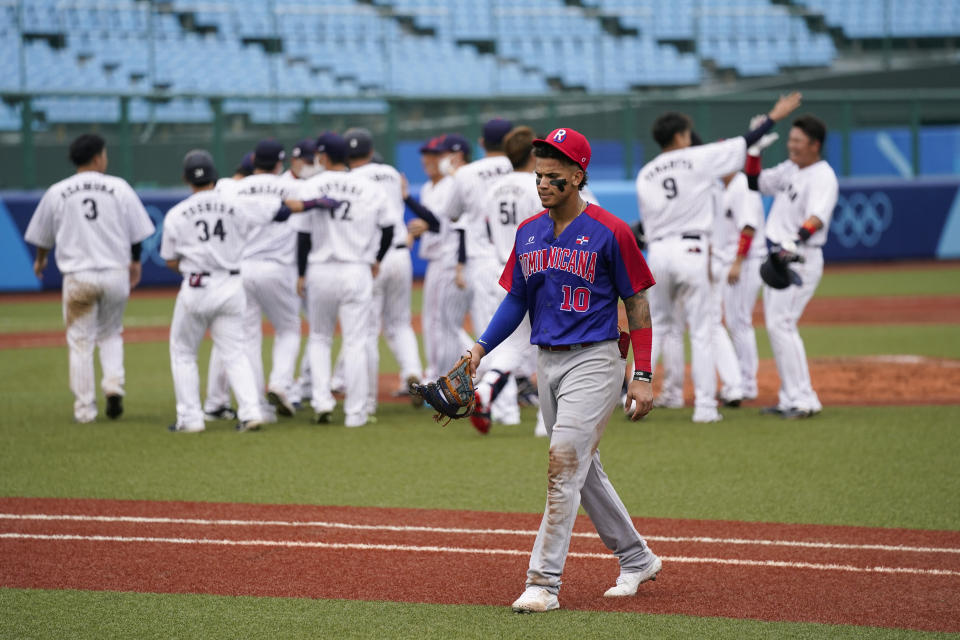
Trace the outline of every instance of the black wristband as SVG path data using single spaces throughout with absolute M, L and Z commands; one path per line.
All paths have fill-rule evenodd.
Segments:
M 640 381 L 650 383 L 652 382 L 653 373 L 648 371 L 635 370 L 633 376 L 633 381 Z
M 142 253 L 142 241 L 131 245 L 131 254 L 132 262 L 140 262 Z
M 806 226 L 802 226 L 798 231 L 798 235 L 800 242 L 806 242 L 810 238 L 812 234 L 810 230 Z

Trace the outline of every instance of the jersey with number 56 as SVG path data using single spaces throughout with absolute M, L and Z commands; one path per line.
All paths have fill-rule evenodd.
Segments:
M 251 230 L 272 220 L 280 209 L 282 202 L 278 196 L 269 195 L 255 196 L 238 196 L 216 190 L 205 190 L 196 193 L 171 208 L 164 221 L 160 255 L 165 260 L 180 260 L 180 273 L 226 270 L 230 271 L 239 269 L 246 239 Z
M 690 233 L 708 234 L 712 228 L 715 205 L 712 196 L 716 180 L 743 167 L 746 157 L 746 141 L 741 135 L 724 141 L 672 150 L 662 153 L 644 166 L 637 175 L 636 184 L 640 214 L 648 241 L 655 241 L 669 236 Z
M 496 249 L 497 259 L 504 265 L 513 251 L 517 228 L 522 222 L 543 210 L 537 190 L 535 174 L 531 172 L 513 172 L 502 177 L 492 184 L 486 195 L 487 200 L 486 211 L 493 243 Z
M 311 251 L 308 258 L 310 264 L 329 262 L 364 263 L 372 265 L 375 261 L 381 237 L 380 228 L 393 225 L 386 194 L 382 187 L 374 181 L 360 175 L 341 171 L 326 171 L 307 180 L 303 193 L 305 198 L 330 198 L 338 201 L 339 205 L 334 209 L 319 209 L 308 213 L 311 238 Z
M 126 268 L 131 263 L 131 245 L 143 241 L 154 233 L 154 226 L 137 195 L 125 180 L 93 171 L 83 171 L 54 184 L 45 192 L 26 230 L 25 238 L 30 244 L 47 249 L 55 247 L 55 256 L 59 270 L 65 274 L 84 270 Z

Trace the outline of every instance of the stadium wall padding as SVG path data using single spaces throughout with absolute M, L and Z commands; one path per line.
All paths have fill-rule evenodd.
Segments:
M 938 179 L 928 178 L 909 180 L 873 180 L 855 179 L 841 180 L 840 196 L 825 250 L 825 259 L 830 262 L 913 259 L 960 259 L 960 177 Z M 33 276 L 32 263 L 35 250 L 24 242 L 23 235 L 43 191 L 0 191 L 0 291 L 24 291 L 61 288 L 61 276 L 52 259 L 41 283 Z M 167 269 L 159 254 L 163 217 L 169 209 L 188 194 L 179 190 L 142 190 L 138 192 L 157 228 L 156 233 L 144 242 L 142 286 L 177 285 L 181 276 Z M 619 180 L 595 180 L 589 184 L 603 207 L 631 223 L 639 217 L 634 182 Z M 422 277 L 426 264 L 418 258 L 416 245 L 413 252 L 415 276 Z

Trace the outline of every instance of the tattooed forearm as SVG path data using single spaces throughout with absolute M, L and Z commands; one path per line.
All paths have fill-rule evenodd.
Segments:
M 652 328 L 652 323 L 648 302 L 645 291 L 641 291 L 630 297 L 624 300 L 629 330 L 632 331 L 637 329 Z

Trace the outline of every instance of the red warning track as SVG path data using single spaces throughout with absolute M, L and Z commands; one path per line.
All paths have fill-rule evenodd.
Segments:
M 507 606 L 521 592 L 528 557 L 540 516 L 529 514 L 313 506 L 0 498 L 0 587 L 70 589 L 375 600 Z M 606 599 L 600 594 L 615 581 L 618 566 L 595 535 L 587 519 L 578 520 L 560 599 L 566 609 L 708 616 L 887 627 L 960 632 L 960 532 L 905 530 L 715 521 L 638 519 L 636 524 L 665 565 L 659 580 L 642 586 L 636 598 Z

